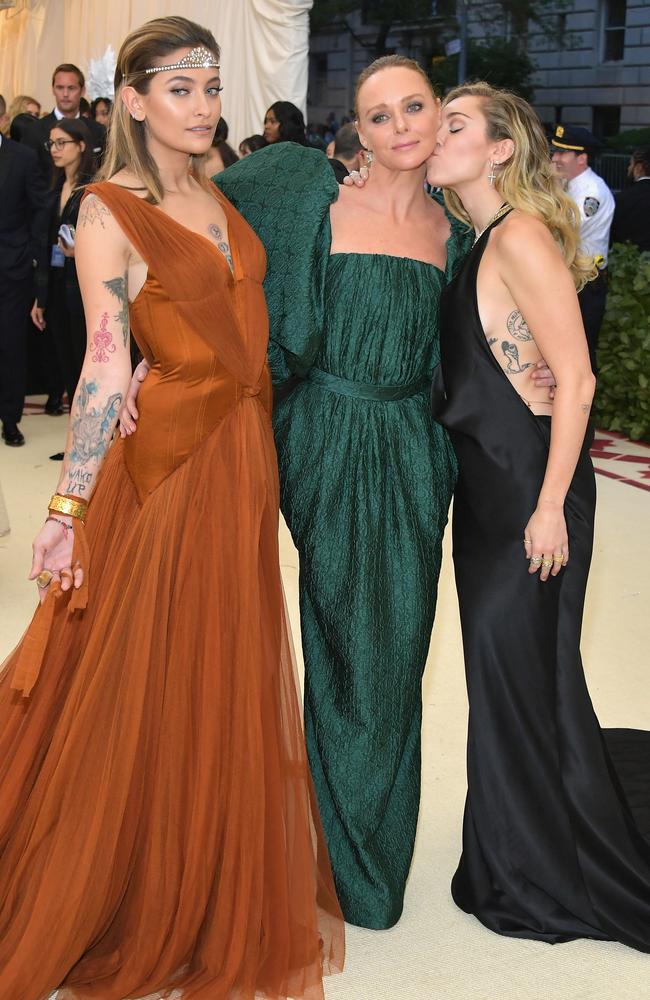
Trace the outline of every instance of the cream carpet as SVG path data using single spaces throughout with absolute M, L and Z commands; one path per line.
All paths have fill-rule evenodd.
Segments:
M 491 934 L 453 905 L 448 888 L 458 857 L 465 784 L 464 768 L 466 705 L 457 607 L 447 538 L 437 617 L 424 687 L 423 799 L 417 847 L 403 918 L 395 929 L 380 933 L 348 928 L 346 972 L 328 982 L 327 1000 L 650 1000 L 650 958 L 616 944 L 583 942 L 554 946 L 511 940 Z M 650 636 L 650 576 L 648 536 L 650 493 L 618 481 L 598 476 L 599 504 L 596 547 L 584 630 L 583 653 L 595 708 L 603 725 L 650 728 L 650 700 L 647 671 Z M 55 486 L 58 466 L 47 457 L 64 446 L 65 418 L 29 416 L 21 423 L 28 445 L 15 451 L 0 444 L 0 480 L 11 524 L 11 533 L 0 539 L 0 656 L 9 652 L 24 630 L 35 605 L 34 586 L 27 581 L 31 540 L 42 522 L 47 501 Z M 297 557 L 284 525 L 281 536 L 281 553 L 287 599 L 297 638 Z

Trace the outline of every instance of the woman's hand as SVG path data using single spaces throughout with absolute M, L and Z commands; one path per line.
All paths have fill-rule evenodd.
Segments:
M 556 382 L 555 376 L 548 366 L 546 362 L 542 357 L 530 371 L 530 376 L 536 388 L 541 387 L 548 387 L 549 390 L 548 395 L 550 400 L 553 400 L 555 396 Z
M 38 306 L 37 301 L 35 301 L 31 310 L 30 316 L 33 323 L 41 332 L 46 328 L 46 322 L 44 316 L 44 309 Z
M 42 573 L 44 586 L 38 585 L 39 600 L 41 604 L 46 600 L 52 582 L 59 581 L 63 592 L 73 587 L 79 590 L 83 581 L 83 571 L 79 566 L 72 568 L 73 537 L 72 518 L 62 514 L 57 514 L 55 519 L 48 519 L 33 542 L 33 557 L 29 580 L 36 580 Z M 46 579 L 47 573 L 51 574 L 48 583 Z
M 540 570 L 540 579 L 544 582 L 550 575 L 557 576 L 563 566 L 567 565 L 569 556 L 568 537 L 563 506 L 546 501 L 540 501 L 524 530 L 525 557 L 529 560 L 529 573 L 533 574 Z
M 120 429 L 120 434 L 123 439 L 136 431 L 136 422 L 139 416 L 137 408 L 137 399 L 141 384 L 146 378 L 150 370 L 150 365 L 146 360 L 142 360 L 136 368 L 131 379 L 124 403 L 119 413 Z
M 343 183 L 344 185 L 349 187 L 356 186 L 362 188 L 369 178 L 370 173 L 368 167 L 364 166 L 358 171 L 352 171 L 344 178 Z
M 74 246 L 70 247 L 60 238 L 58 240 L 58 245 L 61 250 L 66 258 L 74 258 L 75 254 Z

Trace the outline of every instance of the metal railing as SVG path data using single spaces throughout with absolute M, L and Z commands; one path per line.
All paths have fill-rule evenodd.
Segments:
M 619 191 L 623 189 L 628 182 L 627 177 L 627 170 L 631 156 L 627 153 L 601 152 L 595 156 L 592 165 L 595 172 L 601 176 L 613 191 Z

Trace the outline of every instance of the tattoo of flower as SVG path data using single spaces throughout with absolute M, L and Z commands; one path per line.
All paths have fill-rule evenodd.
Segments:
M 110 360 L 109 355 L 115 352 L 116 348 L 111 333 L 107 327 L 109 319 L 108 313 L 104 312 L 101 318 L 99 330 L 95 331 L 91 345 L 94 350 L 92 357 L 93 362 L 100 363 L 106 363 Z
M 516 340 L 523 341 L 532 341 L 533 337 L 521 313 L 517 310 L 510 312 L 507 321 L 507 327 L 508 331 Z
M 234 272 L 234 265 L 230 247 L 223 234 L 219 226 L 215 224 L 209 224 L 208 231 L 210 235 L 216 242 L 219 250 L 223 253 L 230 268 L 231 272 Z
M 115 321 L 119 323 L 122 333 L 124 346 L 126 347 L 128 343 L 129 331 L 129 308 L 127 292 L 127 274 L 125 273 L 123 277 L 116 277 L 103 282 L 104 285 L 108 290 L 117 300 L 120 306 L 120 310 L 114 317 Z
M 102 460 L 110 442 L 122 400 L 122 393 L 113 393 L 103 405 L 92 405 L 99 389 L 94 381 L 88 382 L 82 379 L 77 393 L 75 411 L 72 421 L 72 444 L 69 456 L 70 467 L 69 476 L 73 471 L 75 466 L 84 466 L 92 460 Z

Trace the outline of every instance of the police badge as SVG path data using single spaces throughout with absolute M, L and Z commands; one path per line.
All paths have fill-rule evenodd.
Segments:
M 587 217 L 591 217 L 596 214 L 600 206 L 600 202 L 597 198 L 593 197 L 586 197 L 584 201 L 584 212 Z

